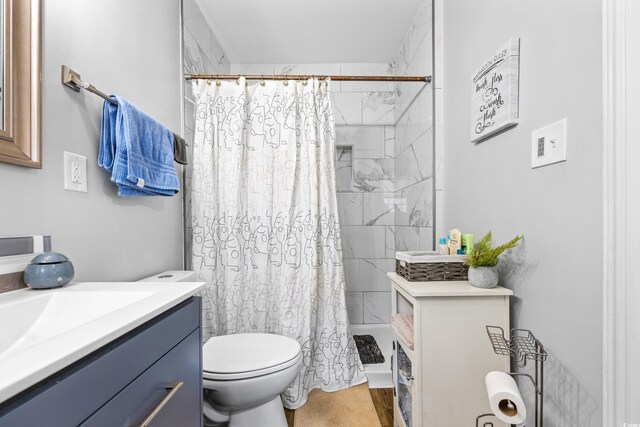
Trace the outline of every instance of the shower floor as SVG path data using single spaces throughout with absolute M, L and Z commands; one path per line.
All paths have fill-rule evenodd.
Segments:
M 351 327 L 353 335 L 372 335 L 375 339 L 383 354 L 385 359 L 384 363 L 374 364 L 365 364 L 364 367 L 366 376 L 369 384 L 369 388 L 388 388 L 392 387 L 391 361 L 392 349 L 392 332 L 390 324 L 353 324 Z

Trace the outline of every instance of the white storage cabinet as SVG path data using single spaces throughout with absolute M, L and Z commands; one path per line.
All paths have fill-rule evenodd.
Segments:
M 509 298 L 513 291 L 500 287 L 489 289 L 474 288 L 467 281 L 425 282 L 410 282 L 395 273 L 388 273 L 392 288 L 392 315 L 413 316 L 413 349 L 410 348 L 410 338 L 405 338 L 394 326 L 393 380 L 394 386 L 394 424 L 399 427 L 473 427 L 477 416 L 486 413 L 490 413 L 485 385 L 485 375 L 492 370 L 509 372 L 509 358 L 495 354 L 485 329 L 486 325 L 499 326 L 509 331 Z M 493 425 L 507 427 L 496 420 Z

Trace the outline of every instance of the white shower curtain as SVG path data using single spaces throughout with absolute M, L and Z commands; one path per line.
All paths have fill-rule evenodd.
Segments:
M 208 282 L 203 294 L 203 318 L 205 340 L 214 335 L 263 332 L 282 334 L 296 339 L 302 346 L 304 367 L 284 395 L 284 406 L 294 409 L 305 403 L 309 390 L 316 388 L 331 392 L 366 381 L 349 326 L 345 301 L 345 287 L 335 185 L 335 134 L 328 82 L 314 79 L 303 82 L 285 82 L 269 81 L 246 85 L 244 77 L 236 81 L 194 81 L 193 88 L 196 101 L 196 119 L 192 185 L 193 267 L 199 278 Z

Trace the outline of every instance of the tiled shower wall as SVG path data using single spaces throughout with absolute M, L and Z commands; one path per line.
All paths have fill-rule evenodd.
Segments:
M 396 86 L 396 115 L 394 156 L 395 160 L 395 198 L 397 203 L 395 213 L 395 250 L 433 250 L 434 204 L 434 166 L 433 127 L 433 94 L 432 85 L 418 85 L 399 82 Z M 395 60 L 395 73 L 401 75 L 431 75 L 433 70 L 432 49 L 432 6 L 430 0 L 423 0 L 419 5 L 415 17 Z
M 185 74 L 200 73 L 222 74 L 230 72 L 230 64 L 220 44 L 215 37 L 195 0 L 183 0 L 183 23 L 184 50 L 183 54 Z M 186 81 L 184 89 L 184 114 L 185 132 L 184 137 L 188 145 L 188 164 L 185 170 L 185 254 L 191 254 L 191 241 L 192 231 L 191 226 L 190 197 L 193 157 L 193 142 L 195 123 L 194 111 L 195 103 L 190 80 Z M 191 256 L 186 256 L 186 268 L 190 268 Z
M 341 218 L 349 316 L 352 323 L 389 323 L 391 311 L 390 283 L 385 273 L 395 270 L 395 252 L 410 250 L 433 250 L 433 118 L 431 85 L 402 82 L 393 84 L 393 95 L 386 98 L 393 101 L 393 126 L 385 126 L 384 133 L 369 124 L 364 113 L 363 125 L 355 128 L 337 128 L 337 143 L 339 147 L 352 145 L 351 150 L 340 149 L 338 163 L 339 183 L 348 183 L 349 179 L 343 175 L 352 170 L 351 188 L 341 187 L 338 196 Z M 432 75 L 432 10 L 430 1 L 423 0 L 418 6 L 414 19 L 394 60 L 390 72 L 397 75 Z M 340 109 L 342 99 L 338 98 L 334 102 Z
M 369 82 L 365 83 L 341 83 L 340 92 L 334 92 L 334 108 L 336 112 L 336 144 L 338 148 L 337 176 L 338 180 L 338 205 L 340 212 L 344 266 L 347 292 L 346 296 L 349 318 L 352 323 L 388 323 L 390 312 L 390 290 L 386 272 L 392 271 L 394 262 L 394 240 L 390 229 L 394 224 L 394 198 L 395 180 L 394 155 L 395 135 L 394 131 L 395 117 L 394 85 L 390 83 Z M 366 67 L 353 64 L 346 64 L 341 67 L 342 74 L 365 75 L 378 75 L 392 73 L 394 69 L 387 64 Z M 340 113 L 350 110 L 355 117 L 361 116 L 361 120 L 344 123 Z M 361 107 L 356 101 L 361 94 L 362 98 Z

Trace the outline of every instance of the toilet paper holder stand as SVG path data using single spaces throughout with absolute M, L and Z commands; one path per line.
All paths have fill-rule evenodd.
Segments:
M 509 339 L 505 338 L 505 332 L 502 327 L 486 325 L 486 330 L 494 350 L 496 354 L 509 356 L 514 362 L 516 366 L 521 368 L 526 366 L 528 360 L 532 360 L 535 364 L 534 369 L 534 376 L 526 373 L 514 372 L 507 373 L 513 377 L 521 376 L 529 378 L 533 385 L 535 392 L 535 427 L 543 427 L 543 403 L 544 363 L 547 358 L 547 353 L 539 340 L 537 340 L 531 331 L 526 329 L 511 329 Z M 485 418 L 494 416 L 493 412 L 480 415 L 476 418 L 476 427 L 481 427 L 480 422 Z M 482 427 L 493 427 L 493 422 L 483 422 Z

